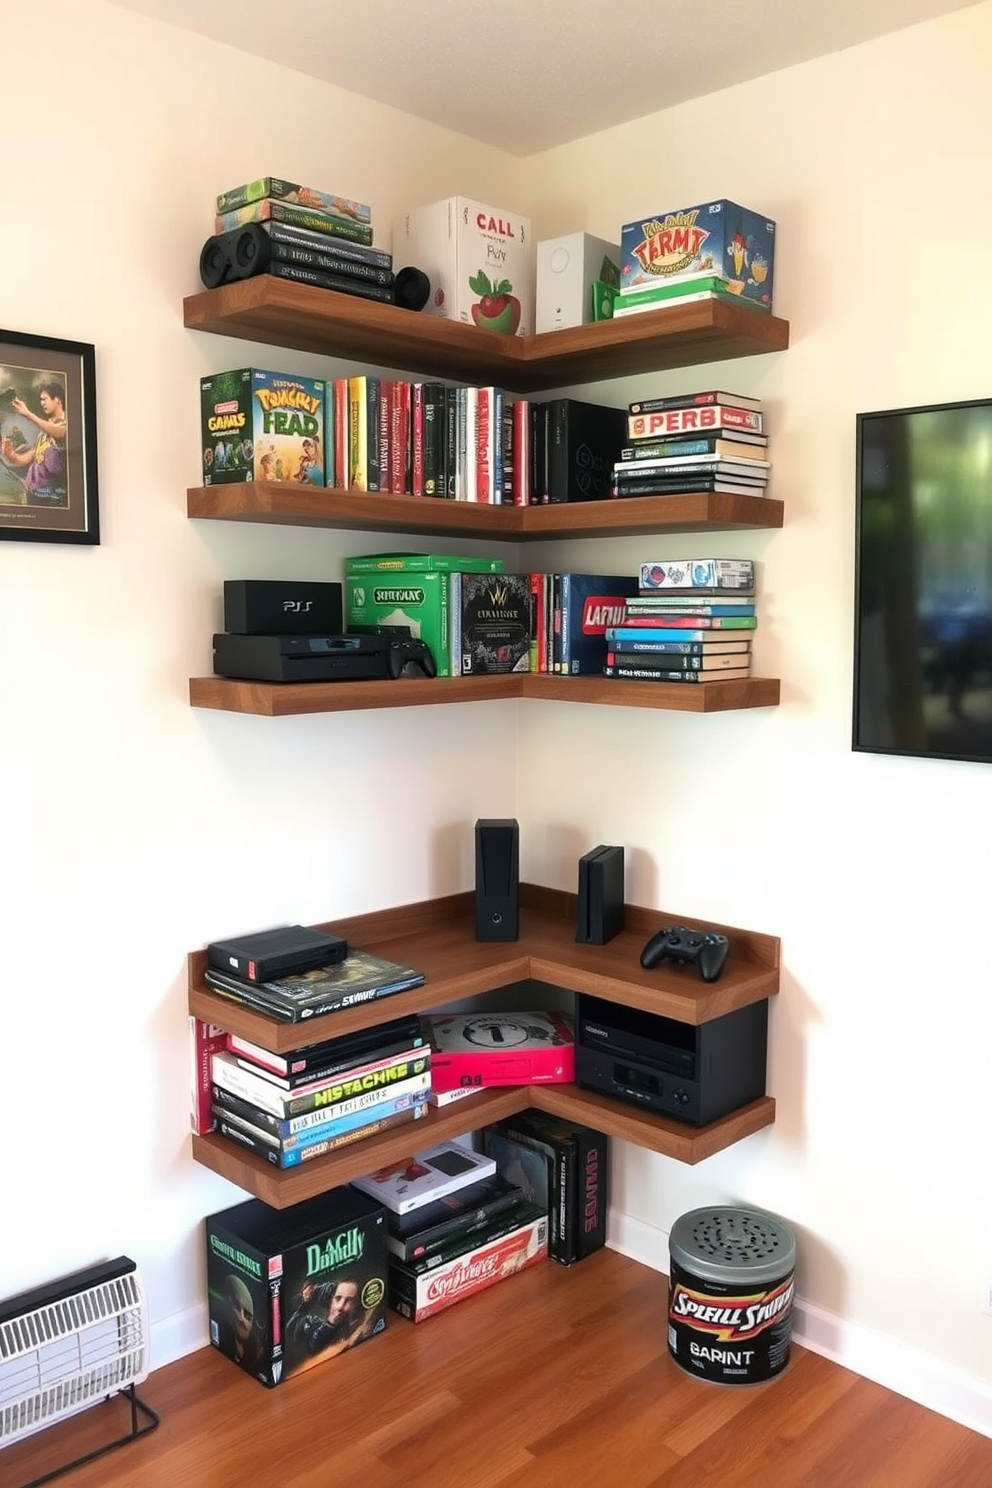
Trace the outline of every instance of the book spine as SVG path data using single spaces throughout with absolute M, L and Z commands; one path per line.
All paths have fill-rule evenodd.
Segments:
M 446 499 L 457 499 L 458 489 L 457 454 L 458 440 L 458 415 L 459 389 L 455 387 L 446 387 L 445 392 L 444 457 L 444 488 Z
M 272 259 L 283 263 L 329 274 L 357 284 L 368 284 L 387 291 L 381 298 L 393 300 L 393 275 L 391 271 L 363 261 L 345 257 L 332 250 L 324 250 L 301 244 L 287 242 L 273 235 L 271 239 L 271 253 Z
M 393 260 L 389 252 L 359 243 L 349 242 L 342 238 L 330 238 L 327 234 L 314 232 L 283 222 L 268 221 L 262 224 L 270 239 L 316 248 L 321 251 L 332 251 L 335 256 L 369 264 L 391 272 Z
M 678 655 L 652 653 L 641 648 L 634 652 L 629 649 L 622 649 L 619 642 L 616 649 L 607 651 L 606 660 L 607 665 L 628 665 L 634 660 L 638 666 L 662 670 L 681 670 L 714 671 L 739 669 L 750 665 L 749 655 L 746 651 L 729 653 L 722 656 L 707 656 L 699 651 Z
M 651 630 L 634 627 L 608 627 L 604 633 L 608 649 L 613 649 L 614 642 L 631 641 L 647 641 L 656 639 L 660 641 L 674 641 L 679 640 L 698 643 L 710 638 L 713 633 L 705 629 L 656 628 Z
M 211 1057 L 211 1081 L 281 1119 L 318 1110 L 337 1115 L 345 1102 L 392 1089 L 394 1085 L 430 1070 L 430 1050 L 417 1049 L 406 1056 L 379 1063 L 378 1067 L 364 1066 L 339 1079 L 314 1088 L 285 1091 L 259 1074 L 246 1070 L 229 1054 L 219 1053 Z
M 476 500 L 480 503 L 495 504 L 495 474 L 493 454 L 493 443 L 494 413 L 491 387 L 486 386 L 475 389 L 476 413 L 474 451 L 476 478 Z
M 267 220 L 287 223 L 333 238 L 339 238 L 368 246 L 372 246 L 373 232 L 371 224 L 362 223 L 270 198 L 265 198 L 248 205 L 215 216 L 215 233 L 220 234 L 245 226 Z
M 605 1134 L 590 1128 L 580 1126 L 575 1129 L 576 1143 L 576 1170 L 573 1208 L 576 1220 L 575 1259 L 580 1260 L 605 1246 L 606 1240 L 609 1176 L 609 1139 Z
M 741 408 L 751 411 L 760 411 L 761 401 L 744 395 L 727 394 L 719 391 L 712 390 L 698 393 L 693 393 L 670 395 L 643 400 L 629 406 L 629 413 L 651 413 L 672 410 L 679 410 L 701 406 L 715 406 Z
M 444 386 L 430 381 L 424 385 L 423 402 L 423 466 L 424 496 L 437 497 L 443 495 L 442 442 L 444 415 Z
M 498 392 L 500 415 L 501 482 L 499 496 L 500 504 L 513 505 L 514 439 L 512 404 L 504 389 L 500 388 Z
M 363 376 L 349 377 L 349 488 L 364 491 L 368 491 L 368 421 L 367 378 Z
M 411 474 L 410 488 L 413 495 L 420 497 L 425 496 L 425 477 L 424 400 L 425 384 L 418 381 L 410 386 L 411 402 L 410 416 Z
M 701 683 L 724 680 L 724 674 L 715 672 L 679 671 L 646 667 L 635 664 L 608 664 L 604 666 L 604 676 L 613 678 L 647 680 L 676 683 Z M 736 676 L 731 680 L 738 680 Z
M 442 1260 L 442 1251 L 451 1249 L 453 1242 L 463 1242 L 487 1229 L 496 1218 L 520 1206 L 521 1191 L 511 1189 L 488 1200 L 476 1208 L 441 1221 L 423 1231 L 400 1235 L 387 1231 L 386 1244 L 388 1250 L 402 1260 L 411 1264 L 418 1262 L 429 1263 L 432 1256 Z
M 558 598 L 557 603 L 559 614 L 558 624 L 559 638 L 558 644 L 559 653 L 556 671 L 566 675 L 570 673 L 571 665 L 571 621 L 570 617 L 571 601 L 571 574 L 563 573 L 558 576 Z
M 707 437 L 696 439 L 683 439 L 679 437 L 622 446 L 618 463 L 689 456 L 698 454 L 753 459 L 761 458 L 767 444 L 766 436 L 750 436 L 738 437 L 738 431 L 734 431 L 733 438 Z
M 317 1143 L 332 1140 L 383 1115 L 389 1115 L 406 1108 L 412 1103 L 426 1104 L 430 1081 L 429 1072 L 424 1072 L 387 1091 L 369 1093 L 366 1098 L 357 1097 L 349 1104 L 350 1110 L 285 1135 L 272 1129 L 268 1122 L 236 1113 L 222 1102 L 216 1103 L 227 1115 L 243 1124 L 248 1123 L 287 1152 L 297 1148 L 311 1147 Z
M 392 492 L 393 466 L 393 435 L 398 384 L 390 379 L 379 379 L 379 399 L 377 429 L 377 436 L 380 490 Z
M 372 1118 L 359 1124 L 335 1137 L 326 1139 L 306 1147 L 283 1150 L 279 1144 L 274 1144 L 260 1131 L 251 1129 L 248 1125 L 217 1115 L 215 1128 L 220 1134 L 263 1157 L 273 1165 L 282 1168 L 294 1167 L 391 1128 L 411 1124 L 426 1115 L 428 1108 L 424 1100 L 384 1115 Z
M 393 297 L 391 291 L 380 286 L 368 283 L 362 280 L 281 261 L 271 261 L 265 272 L 272 276 L 286 279 L 339 293 L 384 303 L 392 303 Z
M 449 654 L 450 673 L 453 677 L 462 675 L 462 574 L 458 571 L 452 571 L 449 575 L 448 591 L 449 601 Z
M 530 426 L 530 400 L 518 398 L 511 406 L 513 449 L 513 460 L 512 503 L 517 506 L 526 506 L 530 504 L 531 492 L 531 449 Z
M 755 614 L 728 615 L 720 614 L 704 615 L 671 613 L 657 614 L 637 612 L 624 617 L 622 628 L 640 629 L 650 633 L 654 629 L 714 631 L 727 630 L 751 630 L 756 628 L 757 618 Z
M 518 1196 L 509 1207 L 497 1211 L 471 1230 L 471 1234 L 475 1243 L 480 1244 L 492 1242 L 518 1230 L 523 1219 L 530 1220 L 544 1213 L 541 1208 Z M 466 1244 L 464 1233 L 456 1230 L 437 1241 L 426 1253 L 402 1260 L 415 1274 L 420 1275 L 448 1262 L 455 1260 L 469 1248 Z
M 547 424 L 546 438 L 547 442 L 546 462 L 547 466 L 547 477 L 546 482 L 547 500 L 551 503 L 566 503 L 569 498 L 569 478 L 568 461 L 569 439 L 569 400 L 562 398 L 552 400 L 545 405 Z
M 267 198 L 295 201 L 297 205 L 305 204 L 310 207 L 368 224 L 372 222 L 371 206 L 315 188 L 267 176 L 246 183 L 219 194 L 216 199 L 216 211 L 221 214 Z
M 200 1135 L 211 1130 L 211 1063 L 213 1054 L 220 1052 L 226 1047 L 226 1032 L 218 1025 L 205 1022 L 190 1014 L 188 1018 L 190 1081 L 190 1117 L 191 1129 L 194 1134 Z
M 478 501 L 477 458 L 478 387 L 468 386 L 464 389 L 465 399 L 463 442 L 463 500 L 474 503 Z
M 378 492 L 383 487 L 383 476 L 380 463 L 380 436 L 381 380 L 376 376 L 368 376 L 364 379 L 366 392 L 366 429 L 367 491 Z
M 323 1137 L 334 1136 L 337 1130 L 350 1129 L 354 1118 L 368 1112 L 380 1114 L 386 1102 L 402 1103 L 407 1097 L 426 1098 L 430 1093 L 429 1075 L 425 1072 L 397 1085 L 356 1097 L 345 1103 L 347 1109 L 337 1108 L 330 1117 L 325 1110 L 317 1110 L 290 1117 L 281 1117 L 254 1102 L 215 1082 L 210 1085 L 211 1099 L 214 1106 L 220 1105 L 231 1115 L 256 1126 L 274 1140 L 284 1141 L 316 1132 Z
M 326 1055 L 318 1062 L 312 1061 L 305 1068 L 288 1072 L 277 1071 L 255 1055 L 239 1049 L 232 1044 L 232 1036 L 228 1036 L 227 1047 L 241 1067 L 286 1091 L 306 1090 L 339 1078 L 350 1076 L 385 1065 L 392 1059 L 409 1056 L 417 1050 L 428 1054 L 428 1046 L 421 1037 L 407 1034 L 404 1038 L 384 1042 L 381 1046 L 349 1054 L 345 1051 L 338 1055 Z
M 653 413 L 628 414 L 627 432 L 630 439 L 658 438 L 664 435 L 690 432 L 698 435 L 703 430 L 718 430 L 724 428 L 741 428 L 763 433 L 763 416 L 760 412 L 726 407 L 675 409 Z
M 542 603 L 543 573 L 533 571 L 528 574 L 531 600 L 530 653 L 530 671 L 536 674 L 544 670 L 541 664 L 541 646 L 543 623 L 543 607 Z

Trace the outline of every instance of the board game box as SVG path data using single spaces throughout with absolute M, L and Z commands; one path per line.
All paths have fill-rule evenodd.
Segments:
M 389 1301 L 391 1307 L 414 1322 L 420 1322 L 547 1258 L 548 1250 L 548 1216 L 535 1208 L 517 1229 L 494 1240 L 484 1241 L 451 1260 L 422 1271 L 391 1256 L 388 1275 Z
M 422 313 L 456 320 L 498 333 L 525 335 L 534 331 L 535 267 L 530 220 L 510 211 L 458 196 L 410 210 L 394 219 L 392 250 L 395 263 L 414 263 L 430 278 L 431 295 Z
M 531 604 L 530 581 L 528 574 L 501 574 L 461 573 L 458 617 L 455 623 L 460 640 L 459 647 L 461 675 L 473 675 L 530 671 Z
M 623 226 L 621 234 L 621 305 L 625 292 L 665 281 L 670 284 L 708 276 L 725 277 L 732 292 L 770 310 L 772 305 L 775 240 L 775 223 L 763 215 L 725 199 L 646 215 Z
M 574 1081 L 575 1066 L 573 1029 L 564 1013 L 548 1011 L 469 1013 L 427 1016 L 425 1022 L 432 1046 L 432 1087 L 441 1090 L 470 1086 L 500 1086 Z
M 325 486 L 326 383 L 319 379 L 248 368 L 212 374 L 201 379 L 201 442 L 204 485 L 254 481 L 282 482 L 311 486 Z
M 640 592 L 646 594 L 668 591 L 676 592 L 717 590 L 753 593 L 755 585 L 754 560 L 678 559 L 649 561 L 640 563 L 638 577 Z
M 344 584 L 345 624 L 348 630 L 360 627 L 390 626 L 405 627 L 412 636 L 425 642 L 430 649 L 439 677 L 450 676 L 449 625 L 449 574 L 440 570 L 390 569 L 382 573 L 353 573 L 346 570 Z
M 386 1212 L 381 1204 L 345 1185 L 278 1212 L 256 1198 L 206 1217 L 205 1232 L 210 1344 L 269 1388 L 383 1332 L 386 1326 Z

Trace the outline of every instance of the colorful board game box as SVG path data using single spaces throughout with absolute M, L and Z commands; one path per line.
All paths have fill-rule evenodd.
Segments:
M 725 277 L 732 292 L 770 309 L 772 305 L 775 239 L 775 223 L 763 215 L 724 199 L 689 207 L 647 215 L 624 225 L 621 234 L 621 304 L 624 293 L 661 282 L 674 283 L 709 276 Z
M 386 1212 L 382 1205 L 346 1185 L 279 1212 L 256 1198 L 206 1217 L 205 1230 L 210 1344 L 269 1388 L 384 1331 L 386 1324 Z
M 450 676 L 449 633 L 449 598 L 448 575 L 440 570 L 430 571 L 393 569 L 381 574 L 344 573 L 345 629 L 374 626 L 406 627 L 412 636 L 425 642 L 432 653 L 439 677 Z
M 529 574 L 504 574 L 462 573 L 456 625 L 459 635 L 460 672 L 462 676 L 529 671 L 532 610 Z
M 222 214 L 267 198 L 281 200 L 295 205 L 344 217 L 349 217 L 364 223 L 372 223 L 372 213 L 369 205 L 335 194 L 271 176 L 265 176 L 222 192 L 216 197 L 216 213 Z
M 641 563 L 638 576 L 640 592 L 647 593 L 670 590 L 678 591 L 697 590 L 730 590 L 753 593 L 755 585 L 755 569 L 753 560 L 684 559 L 680 560 L 660 560 Z
M 325 486 L 326 383 L 322 380 L 250 368 L 211 374 L 201 379 L 201 442 L 204 485 L 257 481 L 272 481 L 313 486 Z
M 426 1016 L 425 1023 L 431 1042 L 432 1087 L 440 1091 L 467 1086 L 497 1086 L 574 1081 L 575 1064 L 574 1033 L 566 1016 L 554 1010 L 513 1013 L 493 1012 Z
M 394 219 L 392 250 L 395 263 L 415 263 L 429 278 L 432 292 L 423 313 L 453 319 L 500 333 L 523 335 L 534 331 L 535 265 L 530 220 L 516 213 L 457 196 L 411 210 Z

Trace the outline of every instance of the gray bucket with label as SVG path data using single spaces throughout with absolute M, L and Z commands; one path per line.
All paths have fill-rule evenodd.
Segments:
M 677 1220 L 670 1233 L 669 1352 L 680 1366 L 699 1377 L 725 1384 L 754 1383 L 770 1379 L 784 1368 L 789 1358 L 796 1249 L 795 1237 L 783 1222 L 763 1212 L 728 1206 L 691 1210 Z

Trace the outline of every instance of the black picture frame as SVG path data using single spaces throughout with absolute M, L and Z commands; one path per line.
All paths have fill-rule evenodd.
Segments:
M 99 544 L 99 527 L 95 347 L 90 344 L 26 334 L 0 329 L 0 540 Z

